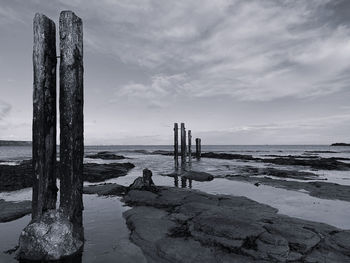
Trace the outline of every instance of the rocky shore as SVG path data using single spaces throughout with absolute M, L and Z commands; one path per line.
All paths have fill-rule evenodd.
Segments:
M 252 161 L 257 162 L 274 164 L 281 165 L 302 166 L 309 167 L 313 169 L 330 170 L 350 170 L 350 163 L 346 163 L 341 161 L 348 161 L 348 158 L 335 157 L 329 158 L 325 158 L 317 156 L 294 156 L 290 155 L 286 156 L 271 155 L 265 157 L 274 157 L 272 158 L 263 158 L 255 157 L 251 155 L 236 154 L 228 153 L 222 153 L 206 152 L 201 154 L 201 158 L 205 158 L 220 159 L 229 160 Z M 155 151 L 150 154 L 157 154 L 169 156 L 173 156 L 173 152 L 167 151 Z
M 32 164 L 31 160 L 26 160 L 17 165 L 0 165 L 0 191 L 13 191 L 33 186 L 32 185 Z M 127 174 L 129 170 L 135 167 L 134 164 L 128 162 L 126 163 L 114 163 L 106 164 L 88 163 L 84 164 L 84 181 L 93 182 L 101 182 L 107 179 L 123 176 Z M 57 168 L 59 171 L 59 163 Z
M 86 155 L 85 158 L 97 159 L 110 160 L 117 160 L 126 159 L 125 157 L 121 155 L 117 155 L 113 153 L 107 151 L 103 151 L 95 154 Z
M 155 187 L 151 189 L 133 190 L 127 189 L 123 198 L 124 202 L 133 208 L 123 213 L 131 233 L 130 240 L 140 247 L 149 262 L 308 262 L 350 262 L 350 231 L 344 231 L 328 225 L 289 217 L 277 214 L 277 210 L 273 208 L 242 197 L 222 195 L 212 195 L 193 190 L 167 187 Z M 109 189 L 105 194 L 114 189 L 120 189 L 119 185 L 112 184 L 96 186 L 89 186 L 90 193 L 95 192 L 101 194 L 103 188 Z
M 241 167 L 237 168 L 236 167 L 237 171 L 235 175 L 248 176 L 248 177 L 253 176 L 260 176 L 262 175 L 267 176 L 271 176 L 281 178 L 286 178 L 302 180 L 328 180 L 326 179 L 321 179 L 320 176 L 314 173 L 302 171 L 294 170 L 289 170 L 273 168 L 269 167 L 265 168 L 261 168 L 250 166 L 245 166 Z
M 275 187 L 289 189 L 287 190 L 306 191 L 310 195 L 316 197 L 324 199 L 333 199 L 346 201 L 350 202 L 350 186 L 346 185 L 340 185 L 335 183 L 325 182 L 303 182 L 286 180 L 274 179 L 276 178 L 263 177 L 236 175 L 226 175 L 225 178 L 227 179 L 246 182 L 252 183 L 258 186 L 261 184 L 263 184 Z
M 7 222 L 20 218 L 26 215 L 31 213 L 31 201 L 26 201 L 16 202 L 6 201 L 2 199 L 0 199 L 0 223 Z

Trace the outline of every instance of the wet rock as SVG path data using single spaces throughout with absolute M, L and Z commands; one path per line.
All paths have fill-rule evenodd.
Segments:
M 350 144 L 348 143 L 335 143 L 331 144 L 331 146 L 350 146 Z
M 80 252 L 83 246 L 83 241 L 76 238 L 75 234 L 73 232 L 73 225 L 61 212 L 54 210 L 50 210 L 43 215 L 39 221 L 30 223 L 22 232 L 19 239 L 19 245 L 18 258 L 28 260 L 57 260 L 63 257 L 66 257 Z
M 180 177 L 187 180 L 192 180 L 202 182 L 206 181 L 210 181 L 214 179 L 214 176 L 210 174 L 205 172 L 193 171 L 186 171 L 182 173 L 176 173 L 164 174 L 161 175 L 171 177 L 176 179 L 179 177 Z
M 87 155 L 84 157 L 89 158 L 95 159 L 112 160 L 116 160 L 127 159 L 124 156 L 118 155 L 115 154 L 107 151 L 104 151 L 94 154 Z
M 232 180 L 248 182 L 255 184 L 263 184 L 275 187 L 288 189 L 289 190 L 306 190 L 309 195 L 324 199 L 334 199 L 346 201 L 350 201 L 350 185 L 340 185 L 335 183 L 325 182 L 309 182 L 289 181 L 269 178 L 269 177 L 258 177 L 242 175 L 226 175 L 225 178 Z
M 155 186 L 154 183 L 152 179 L 152 172 L 148 169 L 147 168 L 143 170 L 143 176 L 141 177 L 136 178 L 134 182 L 129 186 L 129 189 L 134 190 L 138 189 L 138 190 L 142 189 L 146 189 L 145 190 L 154 188 L 155 190 Z
M 339 161 L 337 158 L 325 158 L 319 157 L 315 158 L 304 158 L 306 157 L 301 158 L 298 156 L 290 156 L 271 158 L 260 158 L 254 157 L 250 155 L 232 154 L 226 153 L 218 153 L 209 152 L 205 153 L 201 153 L 203 158 L 211 158 L 231 160 L 237 160 L 252 161 L 266 163 L 270 163 L 280 165 L 287 165 L 306 166 L 310 167 L 314 169 L 329 170 L 350 170 L 350 164 Z
M 260 159 L 261 162 L 267 163 L 271 163 L 281 165 L 293 165 L 304 166 L 308 166 L 314 169 L 325 170 L 349 170 L 350 168 L 350 164 L 338 161 L 336 158 L 320 158 L 322 157 L 315 159 L 300 159 L 291 157 L 289 158 L 282 158 L 264 159 Z
M 84 181 L 93 182 L 99 182 L 112 178 L 120 177 L 121 176 L 125 176 L 129 171 L 130 170 L 135 167 L 133 164 L 128 162 L 129 163 L 116 163 L 104 164 L 88 163 L 84 164 L 83 173 Z
M 139 246 L 142 250 L 149 262 L 225 262 L 219 259 L 223 257 L 220 252 L 214 253 L 213 249 L 202 245 L 201 243 L 193 239 L 184 238 L 182 237 L 172 238 L 168 235 L 173 231 L 177 224 L 169 218 L 166 212 L 162 210 L 149 207 L 140 206 L 123 213 L 128 225 L 132 232 L 130 237 L 132 242 Z M 244 258 L 243 256 L 242 256 L 242 263 Z M 145 216 L 140 216 L 142 214 Z
M 322 180 L 318 175 L 310 172 L 307 172 L 295 170 L 289 170 L 273 168 L 269 167 L 265 168 L 261 168 L 250 166 L 244 166 L 238 168 L 238 173 L 239 175 L 252 176 L 258 176 L 263 175 L 276 177 L 283 178 L 288 178 L 302 180 Z
M 243 197 L 219 195 L 212 195 L 186 189 L 158 187 L 158 192 L 154 193 L 140 190 L 132 190 L 125 195 L 124 202 L 135 207 L 123 214 L 131 231 L 130 239 L 142 249 L 149 262 L 285 262 L 289 261 L 322 262 L 322 257 L 330 260 L 326 262 L 348 262 L 350 258 L 348 246 L 350 237 L 350 231 L 343 231 L 328 225 L 289 217 L 277 214 L 277 210 L 266 205 L 260 204 Z
M 207 153 L 201 153 L 201 157 L 208 158 L 222 159 L 231 160 L 239 159 L 240 160 L 256 160 L 256 158 L 255 158 L 251 155 L 233 154 L 223 153 L 205 152 Z
M 124 186 L 116 184 L 110 183 L 106 183 L 104 184 L 94 185 L 84 186 L 83 191 L 84 194 L 94 194 L 106 196 L 112 196 L 117 195 L 117 196 L 121 195 L 125 193 L 127 188 Z
M 32 209 L 31 205 L 31 201 L 26 201 L 16 202 L 6 201 L 2 199 L 0 199 L 0 221 L 1 223 L 6 222 L 8 222 L 22 217 L 26 215 L 31 213 L 31 209 Z
M 182 174 L 182 177 L 190 180 L 199 181 L 201 182 L 206 181 L 210 181 L 214 179 L 214 176 L 208 173 L 202 172 L 193 171 L 189 171 Z
M 32 176 L 33 172 L 32 167 L 32 160 L 26 160 L 17 165 L 0 165 L 0 191 L 12 191 L 21 189 L 29 187 L 32 187 Z M 126 163 L 115 163 L 105 164 L 89 163 L 85 163 L 83 167 L 83 171 L 84 181 L 93 182 L 101 182 L 108 179 L 124 176 L 136 165 L 128 162 Z M 59 169 L 59 163 L 56 169 L 60 170 Z
M 18 190 L 24 188 L 31 187 L 32 185 L 32 161 L 30 160 L 26 160 L 19 163 L 21 164 L 15 165 L 0 165 L 0 191 L 11 191 Z
M 148 169 L 147 168 L 143 170 L 143 182 L 146 187 L 149 187 L 154 186 L 154 183 L 152 179 L 152 172 Z

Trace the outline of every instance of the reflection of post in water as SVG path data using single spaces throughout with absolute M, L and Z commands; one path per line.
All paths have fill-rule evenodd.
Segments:
M 185 177 L 181 177 L 181 186 L 182 188 L 186 188 L 186 182 L 187 178 Z
M 177 187 L 178 187 L 178 177 L 176 174 L 174 177 L 174 186 Z
M 192 179 L 188 179 L 189 181 L 189 188 L 192 189 Z

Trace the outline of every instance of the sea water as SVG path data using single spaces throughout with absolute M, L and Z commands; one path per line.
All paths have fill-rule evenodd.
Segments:
M 214 194 L 224 194 L 244 196 L 261 203 L 267 204 L 278 209 L 279 213 L 300 218 L 329 224 L 344 229 L 350 229 L 350 202 L 322 199 L 310 196 L 303 191 L 292 191 L 264 185 L 257 187 L 250 183 L 238 182 L 221 178 L 217 178 L 209 182 L 192 182 L 191 188 Z M 82 257 L 82 262 L 114 262 L 117 258 L 122 262 L 146 262 L 143 253 L 139 248 L 129 241 L 129 231 L 122 216 L 123 212 L 130 208 L 126 206 L 121 202 L 119 197 L 99 197 L 95 195 L 84 195 L 84 227 L 86 240 Z M 109 151 L 130 158 L 125 160 L 105 160 L 84 158 L 84 162 L 106 163 L 115 162 L 129 162 L 134 163 L 136 167 L 123 177 L 109 179 L 105 181 L 129 186 L 137 177 L 142 175 L 142 169 L 149 168 L 153 173 L 153 178 L 156 185 L 174 186 L 174 179 L 163 175 L 174 171 L 174 161 L 172 156 L 153 155 L 148 153 L 158 150 L 171 151 L 173 146 L 89 146 L 85 147 L 85 154 L 92 154 L 101 151 Z M 210 151 L 250 155 L 261 158 L 268 158 L 272 155 L 284 156 L 288 155 L 350 158 L 350 147 L 334 147 L 318 145 L 254 146 L 216 145 L 210 146 L 202 145 L 202 152 Z M 281 166 L 250 161 L 210 159 L 204 157 L 199 161 L 194 159 L 186 169 L 209 172 L 215 176 L 222 176 L 237 172 L 239 167 L 243 166 L 264 167 L 273 167 L 281 169 L 297 169 L 301 171 L 308 171 L 308 167 L 301 167 Z M 13 255 L 4 254 L 3 251 L 8 250 L 17 245 L 20 232 L 30 222 L 30 215 L 7 223 L 0 223 L 0 262 L 16 262 Z M 23 160 L 31 158 L 31 147 L 6 147 L 0 147 L 0 164 L 14 165 Z M 313 170 L 312 172 L 319 174 L 321 179 L 327 178 L 328 181 L 346 185 L 350 185 L 350 175 L 348 171 L 339 171 Z M 0 193 L 0 199 L 11 201 L 31 200 L 31 188 L 16 191 Z

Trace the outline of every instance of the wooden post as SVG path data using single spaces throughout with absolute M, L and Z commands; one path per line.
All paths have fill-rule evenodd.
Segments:
M 186 163 L 186 137 L 185 124 L 183 123 L 181 123 L 181 162 L 182 164 Z
M 201 157 L 201 138 L 199 138 L 199 160 Z
M 83 31 L 82 20 L 70 11 L 63 11 L 60 15 L 59 23 L 60 29 L 60 97 L 59 103 L 60 109 L 60 172 L 61 176 L 60 187 L 60 207 L 73 224 L 74 231 L 78 234 L 81 239 L 83 238 L 82 217 L 83 203 L 82 197 L 83 187 L 83 157 L 84 153 L 83 120 Z
M 200 139 L 198 138 L 195 139 L 196 143 L 196 158 L 199 159 L 200 159 Z
M 191 142 L 192 144 L 191 140 L 192 140 L 191 130 L 188 130 L 188 148 L 189 162 L 191 162 L 192 156 Z
M 178 123 L 174 123 L 174 153 L 175 167 L 178 167 Z
M 34 72 L 33 76 L 34 80 L 33 85 L 33 110 L 32 143 L 33 181 L 32 210 L 32 220 L 38 219 L 44 211 L 56 208 L 57 193 L 56 180 L 56 79 L 56 36 L 55 23 L 44 15 L 36 13 L 33 22 L 34 39 L 33 52 L 33 68 Z

